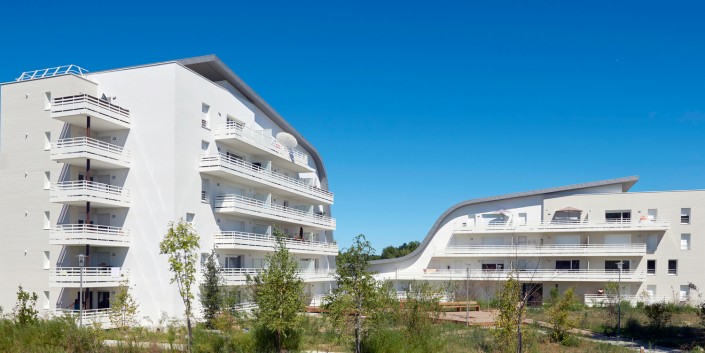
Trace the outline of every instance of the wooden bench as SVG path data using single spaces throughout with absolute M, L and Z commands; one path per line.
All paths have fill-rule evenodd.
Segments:
M 464 311 L 468 309 L 475 311 L 480 311 L 480 307 L 476 301 L 463 301 L 459 302 L 443 302 L 439 303 L 443 311 Z

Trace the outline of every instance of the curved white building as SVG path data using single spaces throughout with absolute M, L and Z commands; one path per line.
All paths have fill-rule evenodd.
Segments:
M 604 299 L 604 292 L 607 282 L 621 282 L 627 298 L 634 301 L 647 300 L 687 301 L 693 297 L 696 289 L 705 287 L 705 279 L 700 261 L 705 248 L 702 238 L 705 233 L 705 191 L 627 192 L 639 177 L 622 178 L 470 200 L 454 205 L 440 216 L 416 251 L 402 258 L 374 261 L 372 267 L 379 277 L 395 281 L 398 290 L 405 290 L 411 281 L 430 281 L 440 284 L 444 281 L 462 281 L 460 289 L 468 282 L 475 290 L 475 298 L 491 294 L 510 273 L 519 278 L 525 288 L 537 293 L 530 301 L 539 302 L 555 287 L 562 291 L 573 285 L 589 306 Z M 484 294 L 478 287 L 490 288 Z M 622 271 L 617 270 L 622 261 Z
M 273 249 L 272 229 L 277 227 L 289 236 L 287 243 L 299 262 L 307 291 L 313 296 L 329 291 L 338 249 L 332 234 L 336 224 L 330 211 L 334 195 L 327 190 L 327 176 L 321 158 L 313 146 L 214 55 L 92 73 L 72 65 L 23 73 L 17 80 L 2 84 L 0 126 L 0 221 L 3 244 L 0 250 L 0 305 L 8 310 L 14 306 L 18 284 L 40 295 L 39 306 L 49 312 L 76 310 L 79 287 L 84 287 L 86 320 L 104 322 L 120 278 L 127 278 L 139 303 L 141 320 L 156 323 L 163 313 L 181 317 L 183 305 L 170 278 L 165 255 L 160 255 L 158 246 L 170 222 L 183 217 L 200 235 L 203 258 L 216 248 L 226 283 L 234 288 L 243 284 L 246 276 L 264 267 L 265 255 Z M 88 256 L 80 283 L 79 255 Z

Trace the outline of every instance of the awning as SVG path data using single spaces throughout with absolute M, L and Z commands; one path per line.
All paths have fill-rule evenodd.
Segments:
M 572 207 L 566 207 L 561 209 L 560 209 L 555 212 L 583 212 L 583 210 Z

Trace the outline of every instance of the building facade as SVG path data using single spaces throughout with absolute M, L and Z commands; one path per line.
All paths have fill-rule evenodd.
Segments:
M 170 280 L 166 256 L 159 254 L 159 244 L 170 222 L 182 219 L 191 223 L 200 237 L 202 260 L 215 248 L 226 284 L 236 289 L 245 283 L 246 275 L 255 273 L 265 265 L 265 255 L 273 250 L 275 227 L 287 235 L 286 243 L 300 265 L 306 292 L 312 297 L 329 292 L 338 249 L 332 233 L 336 225 L 330 210 L 333 200 L 323 163 L 316 149 L 214 55 L 92 73 L 75 66 L 25 72 L 15 81 L 2 84 L 0 122 L 0 221 L 4 246 L 0 248 L 0 305 L 8 310 L 14 305 L 18 285 L 39 294 L 38 307 L 49 313 L 78 310 L 79 287 L 84 289 L 86 320 L 106 323 L 106 312 L 121 280 L 128 282 L 140 307 L 140 320 L 155 323 L 164 313 L 172 317 L 182 316 L 183 304 Z M 81 255 L 85 256 L 84 268 L 80 268 Z
M 443 282 L 459 284 L 463 294 L 466 286 L 471 287 L 474 299 L 491 296 L 509 276 L 517 278 L 533 303 L 538 304 L 555 288 L 561 291 L 573 286 L 589 306 L 611 300 L 609 288 L 622 288 L 623 299 L 638 301 L 698 302 L 700 291 L 705 287 L 705 276 L 702 271 L 701 257 L 705 252 L 705 243 L 701 237 L 705 236 L 705 190 L 650 192 L 628 192 L 638 177 L 615 179 L 465 201 L 450 208 L 437 220 L 417 250 L 403 258 L 375 261 L 372 266 L 380 278 L 395 281 L 398 290 L 404 290 L 415 281 L 431 281 L 442 286 Z

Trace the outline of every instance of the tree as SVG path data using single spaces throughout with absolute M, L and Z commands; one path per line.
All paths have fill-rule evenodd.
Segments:
M 160 243 L 160 254 L 168 255 L 169 268 L 172 273 L 171 283 L 177 283 L 179 294 L 185 306 L 185 312 L 188 334 L 188 348 L 190 352 L 193 338 L 191 321 L 192 315 L 192 304 L 193 298 L 192 287 L 196 280 L 195 276 L 196 272 L 196 265 L 200 240 L 198 235 L 192 228 L 191 224 L 180 219 L 178 223 L 170 222 L 168 231 L 164 238 Z
M 414 251 L 421 243 L 417 241 L 412 241 L 408 243 L 404 243 L 398 247 L 392 246 L 388 246 L 383 249 L 380 256 L 375 255 L 371 255 L 371 260 L 386 259 L 397 258 L 402 257 Z
M 215 320 L 222 308 L 223 299 L 222 286 L 222 280 L 220 274 L 220 270 L 217 264 L 217 260 L 215 250 L 213 250 L 206 260 L 203 271 L 203 282 L 201 285 L 199 298 L 201 303 L 203 316 L 205 320 L 206 327 L 210 329 L 214 329 Z
M 109 319 L 112 325 L 116 328 L 123 330 L 137 324 L 137 320 L 138 304 L 130 292 L 129 282 L 127 278 L 125 278 L 121 281 L 111 304 Z
M 521 352 L 521 327 L 517 328 L 517 326 L 522 324 L 525 307 L 522 303 L 523 301 L 519 282 L 510 274 L 501 291 L 499 291 L 497 300 L 499 308 L 499 313 L 495 321 L 496 325 L 495 333 L 499 342 L 506 347 L 511 347 L 516 345 L 519 352 Z
M 251 289 L 254 301 L 258 307 L 253 311 L 255 323 L 263 334 L 259 335 L 260 340 L 268 338 L 269 333 L 273 334 L 275 350 L 282 353 L 287 338 L 295 337 L 300 327 L 298 313 L 304 309 L 303 294 L 303 281 L 298 277 L 299 271 L 297 263 L 285 246 L 284 235 L 279 231 L 275 229 L 274 234 L 276 240 L 274 252 L 266 257 L 267 266 L 253 278 L 248 276 L 247 282 Z M 291 349 L 297 347 L 287 347 Z
M 552 303 L 547 312 L 551 329 L 550 338 L 556 342 L 563 342 L 566 338 L 571 329 L 575 327 L 576 323 L 570 319 L 569 314 L 570 307 L 574 304 L 575 299 L 574 286 L 564 292 L 562 296 L 558 296 L 556 289 L 554 299 L 554 290 L 551 291 Z
M 14 312 L 14 319 L 16 324 L 23 326 L 37 322 L 38 318 L 38 312 L 35 308 L 36 302 L 38 299 L 38 295 L 34 292 L 30 293 L 24 290 L 20 284 L 17 294 L 17 301 Z
M 336 260 L 337 264 L 336 282 L 337 286 L 326 299 L 326 309 L 330 310 L 331 315 L 339 330 L 352 326 L 354 331 L 355 352 L 360 353 L 363 334 L 362 316 L 380 306 L 379 287 L 373 275 L 367 268 L 374 251 L 368 240 L 361 234 L 355 237 L 351 246 L 340 253 Z

